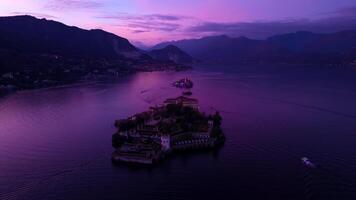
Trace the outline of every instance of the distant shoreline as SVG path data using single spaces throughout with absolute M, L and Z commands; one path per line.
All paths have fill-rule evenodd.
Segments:
M 17 87 L 12 85 L 8 87 L 8 88 L 0 83 L 0 98 L 3 98 L 12 94 L 19 92 L 33 91 L 36 90 L 38 91 L 43 90 L 53 89 L 69 87 L 75 86 L 79 86 L 97 82 L 103 79 L 106 79 L 110 78 L 115 79 L 123 77 L 126 77 L 137 73 L 144 72 L 163 72 L 165 71 L 170 72 L 168 71 L 176 72 L 192 70 L 194 68 L 190 67 L 185 68 L 173 70 L 156 70 L 148 71 L 150 70 L 142 71 L 133 71 L 129 73 L 114 75 L 104 75 L 99 77 L 87 79 L 80 79 L 69 82 L 58 83 L 55 85 L 42 86 L 30 88 L 15 88 Z

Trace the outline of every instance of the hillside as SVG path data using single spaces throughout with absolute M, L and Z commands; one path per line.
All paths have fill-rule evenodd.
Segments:
M 170 61 L 176 63 L 181 63 L 190 64 L 194 62 L 194 59 L 189 55 L 177 47 L 172 45 L 169 45 L 161 49 L 159 49 L 151 50 L 148 54 L 153 58 L 157 60 L 164 61 Z
M 346 64 L 356 60 L 356 31 L 345 31 L 329 34 L 319 34 L 302 31 L 294 33 L 278 35 L 262 40 L 255 40 L 244 37 L 234 38 L 226 36 L 213 36 L 196 39 L 184 40 L 160 43 L 152 48 L 155 49 L 162 48 L 168 45 L 174 45 L 186 52 L 195 58 L 207 63 L 231 64 L 242 63 L 304 63 L 333 64 Z
M 116 76 L 141 71 L 168 70 L 176 70 L 187 69 L 187 67 L 170 62 L 160 61 L 152 58 L 141 50 L 132 45 L 128 40 L 111 33 L 100 30 L 86 30 L 66 25 L 59 22 L 44 19 L 40 19 L 30 16 L 14 16 L 12 17 L 0 17 L 0 90 L 7 88 L 29 89 L 63 84 L 85 79 L 95 79 L 110 76 Z

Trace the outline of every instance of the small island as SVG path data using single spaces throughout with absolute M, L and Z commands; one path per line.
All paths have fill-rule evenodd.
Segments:
M 199 110 L 198 100 L 181 96 L 180 97 L 165 100 L 164 105 L 156 107 L 151 107 L 148 111 L 140 113 L 126 119 L 116 121 L 115 126 L 118 130 L 112 137 L 112 144 L 115 150 L 112 155 L 113 162 L 121 162 L 152 165 L 157 163 L 169 155 L 176 152 L 183 151 L 192 151 L 202 149 L 212 149 L 224 144 L 225 137 L 221 128 L 221 124 L 222 118 L 218 112 L 212 115 L 207 115 Z
M 187 78 L 182 78 L 184 79 L 181 79 L 177 81 L 176 80 L 173 84 L 174 87 L 181 88 L 189 89 L 193 88 L 193 81 Z

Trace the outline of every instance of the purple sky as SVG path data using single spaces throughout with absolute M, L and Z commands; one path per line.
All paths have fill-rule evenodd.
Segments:
M 301 30 L 308 30 L 318 32 L 331 32 L 346 29 L 356 29 L 356 0 L 350 0 L 89 0 L 85 1 L 77 0 L 0 0 L 0 16 L 27 14 L 50 19 L 87 29 L 100 28 L 127 38 L 135 43 L 152 44 L 167 40 L 175 40 L 185 38 L 195 38 L 210 35 L 225 34 L 233 36 L 245 36 L 253 38 L 264 38 L 274 34 L 290 32 Z

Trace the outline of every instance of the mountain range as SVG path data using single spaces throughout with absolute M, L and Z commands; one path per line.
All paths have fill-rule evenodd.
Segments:
M 86 30 L 71 26 L 66 25 L 52 20 L 40 19 L 30 16 L 14 16 L 10 17 L 0 17 L 0 96 L 14 90 L 28 89 L 46 87 L 67 84 L 82 80 L 105 79 L 109 77 L 123 75 L 140 71 L 184 70 L 191 68 L 176 62 L 187 60 L 187 55 L 182 52 L 177 48 L 168 47 L 161 50 L 150 52 L 146 52 L 134 46 L 126 39 L 111 33 L 100 30 Z
M 24 16 L 0 17 L 0 74 L 11 71 L 16 71 L 31 68 L 56 68 L 60 65 L 68 65 L 73 62 L 77 65 L 87 65 L 90 69 L 90 62 L 95 62 L 96 66 L 100 61 L 100 65 L 107 66 L 133 67 L 145 70 L 150 70 L 161 69 L 165 66 L 173 67 L 174 63 L 168 59 L 163 61 L 154 59 L 147 53 L 137 48 L 126 39 L 111 33 L 98 29 L 90 30 L 86 30 L 71 26 L 66 25 L 52 20 L 40 19 L 28 15 Z
M 164 61 L 170 61 L 175 63 L 179 63 L 192 64 L 194 61 L 194 59 L 189 55 L 177 47 L 173 45 L 169 45 L 159 49 L 155 49 L 148 52 L 149 55 L 153 58 L 157 60 Z
M 126 56 L 137 57 L 141 55 L 137 48 L 130 44 L 128 40 L 113 34 L 100 30 L 85 30 L 75 27 L 68 26 L 58 22 L 44 19 L 39 19 L 29 16 L 15 16 L 13 17 L 0 17 L 0 40 L 1 48 L 10 49 L 15 49 L 22 52 L 39 53 L 58 54 L 64 56 L 83 58 L 101 58 L 112 59 L 121 58 Z
M 329 64 L 333 63 L 342 64 L 353 62 L 356 60 L 356 30 L 349 30 L 328 34 L 319 34 L 305 31 L 301 31 L 294 33 L 278 35 L 270 37 L 264 40 L 256 40 L 243 37 L 233 38 L 225 35 L 204 37 L 199 39 L 193 39 L 165 42 L 156 45 L 151 49 L 160 49 L 168 45 L 174 45 L 186 52 L 196 59 L 204 63 L 223 64 L 252 63 L 308 63 Z
M 303 31 L 273 36 L 263 40 L 257 40 L 244 37 L 233 38 L 225 35 L 204 37 L 199 39 L 193 39 L 165 42 L 156 45 L 149 51 L 144 51 L 131 44 L 127 39 L 105 31 L 96 29 L 92 30 L 86 30 L 60 23 L 52 20 L 40 19 L 30 16 L 15 16 L 11 17 L 0 17 L 0 73 L 19 70 L 36 68 L 61 67 L 65 65 L 87 66 L 87 68 L 95 68 L 99 65 L 106 67 L 123 67 L 147 70 L 164 69 L 164 66 L 180 63 L 192 63 L 198 60 L 203 63 L 220 64 L 255 63 L 307 63 L 330 64 L 334 63 L 343 64 L 356 61 L 356 30 L 350 30 L 327 34 L 320 34 Z

